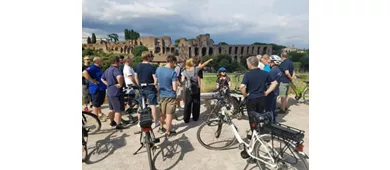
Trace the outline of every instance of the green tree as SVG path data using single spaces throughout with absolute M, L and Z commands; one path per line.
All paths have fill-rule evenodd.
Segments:
M 178 45 L 180 41 L 180 39 L 176 39 L 175 42 L 174 46 L 177 47 L 178 47 Z
M 92 38 L 91 43 L 94 44 L 96 43 L 96 38 L 95 33 L 92 33 Z
M 108 35 L 107 36 L 109 41 L 114 41 L 115 42 L 119 41 L 119 36 L 117 34 L 113 33 Z
M 143 46 L 136 46 L 134 49 L 133 53 L 136 58 L 137 56 L 141 57 L 142 53 L 142 52 L 147 51 L 149 51 L 147 47 Z
M 126 29 L 125 28 L 124 33 L 125 40 L 129 40 L 129 31 L 130 30 Z
M 87 44 L 91 44 L 91 38 L 89 36 L 87 39 Z
M 265 43 L 256 42 L 251 45 L 267 45 L 269 44 Z
M 225 42 L 220 42 L 219 45 L 229 45 Z
M 305 55 L 300 59 L 301 67 L 303 70 L 304 71 L 309 71 L 309 55 L 307 54 Z
M 137 32 L 133 30 L 130 30 L 129 33 L 129 40 L 137 40 L 140 36 L 141 35 Z

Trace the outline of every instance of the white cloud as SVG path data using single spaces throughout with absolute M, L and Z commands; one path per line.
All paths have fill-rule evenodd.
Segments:
M 308 0 L 282 0 L 243 0 L 239 1 L 227 0 L 166 0 L 162 1 L 156 0 L 83 0 L 83 22 L 86 21 L 83 25 L 83 33 L 92 33 L 89 31 L 98 31 L 94 33 L 106 34 L 110 31 L 120 32 L 122 35 L 125 28 L 133 28 L 142 33 L 142 36 L 150 35 L 169 34 L 173 34 L 176 36 L 189 36 L 194 37 L 199 34 L 204 33 L 210 33 L 212 38 L 215 35 L 228 35 L 233 33 L 237 36 L 248 37 L 257 37 L 271 36 L 269 41 L 286 45 L 290 45 L 294 43 L 298 46 L 308 47 Z

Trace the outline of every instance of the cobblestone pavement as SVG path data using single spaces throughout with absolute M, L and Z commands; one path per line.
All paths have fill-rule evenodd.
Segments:
M 173 123 L 178 134 L 174 137 L 167 139 L 157 132 L 157 129 L 153 129 L 156 137 L 161 137 L 153 158 L 154 165 L 159 170 L 165 169 L 180 170 L 184 169 L 199 170 L 219 169 L 222 170 L 251 169 L 257 169 L 256 164 L 248 164 L 240 155 L 240 150 L 237 148 L 222 151 L 210 150 L 205 149 L 198 141 L 196 135 L 199 126 L 202 122 L 202 119 L 196 122 L 192 121 L 188 124 L 184 124 L 184 122 L 174 120 Z M 144 148 L 136 155 L 132 155 L 139 147 L 139 136 L 133 133 L 140 130 L 137 126 L 133 126 L 127 129 L 121 130 L 115 130 L 109 126 L 109 121 L 102 123 L 101 131 L 89 137 L 88 146 L 90 154 L 89 161 L 82 164 L 82 170 L 113 170 L 117 169 L 124 170 L 145 170 L 149 169 L 147 155 Z M 299 129 L 305 130 L 305 145 L 304 150 L 309 156 L 309 105 L 296 103 L 295 99 L 289 98 L 290 108 L 290 112 L 285 115 L 279 115 L 278 121 L 284 124 L 295 127 Z M 249 127 L 248 120 L 234 120 L 242 137 L 245 137 L 245 132 Z M 103 113 L 108 113 L 108 106 L 104 105 Z M 203 105 L 201 110 L 202 115 L 206 110 Z

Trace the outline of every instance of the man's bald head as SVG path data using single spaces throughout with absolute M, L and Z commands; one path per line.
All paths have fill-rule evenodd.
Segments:
M 93 60 L 94 64 L 98 66 L 102 66 L 103 64 L 102 58 L 98 57 L 94 57 Z

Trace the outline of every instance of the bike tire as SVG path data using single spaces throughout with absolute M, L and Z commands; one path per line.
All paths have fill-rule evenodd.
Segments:
M 241 119 L 243 115 L 243 110 L 241 110 L 240 105 L 240 104 L 239 100 L 235 97 L 231 96 L 233 97 L 230 98 L 233 104 L 233 114 L 237 119 Z
M 88 125 L 88 121 L 86 120 L 94 120 L 92 121 L 96 122 L 96 126 L 95 124 L 96 127 L 92 129 L 90 128 L 88 132 L 88 134 L 94 134 L 98 132 L 101 128 L 101 122 L 98 117 L 98 116 L 90 112 L 88 112 L 82 111 L 83 116 L 83 120 L 84 118 L 86 122 Z
M 149 131 L 147 134 L 146 132 L 145 139 L 145 143 L 148 157 L 149 166 L 151 170 L 155 170 L 154 169 L 152 161 L 151 146 L 151 137 Z
M 309 104 L 309 87 L 308 87 L 306 88 L 305 88 L 302 94 L 303 100 L 304 103 Z
M 228 148 L 234 144 L 236 140 L 236 139 L 233 133 L 229 133 L 232 134 L 233 134 L 233 138 L 227 141 L 225 146 L 219 147 L 215 147 L 210 145 L 210 144 L 206 144 L 201 138 L 201 132 L 205 127 L 213 125 L 217 125 L 217 129 L 218 131 L 218 126 L 222 126 L 220 128 L 221 128 L 224 123 L 220 120 L 214 119 L 216 120 L 212 120 L 204 122 L 198 129 L 197 132 L 197 139 L 200 144 L 207 149 L 212 150 L 222 150 Z M 220 135 L 222 129 L 220 129 L 219 134 L 217 135 Z M 228 125 L 227 128 L 230 128 Z M 212 144 L 214 143 L 210 143 Z
M 295 167 L 296 169 L 303 170 L 308 170 L 309 168 L 309 163 L 306 158 L 305 158 L 297 151 L 295 147 L 291 146 L 293 145 L 287 142 L 288 141 L 281 140 L 278 138 L 272 138 L 272 136 L 268 134 L 269 135 L 262 135 L 260 138 L 264 141 L 271 141 L 271 139 L 273 143 L 276 143 L 275 140 L 278 140 L 283 142 L 290 151 L 292 151 L 296 159 L 297 157 L 302 162 L 300 167 L 299 168 Z M 255 152 L 260 150 L 261 143 L 258 141 L 257 140 L 254 146 L 254 156 L 259 158 L 260 156 L 259 152 Z M 256 163 L 260 170 L 267 169 L 268 169 L 264 163 L 260 161 L 256 160 Z M 286 162 L 291 165 L 297 165 L 298 161 L 298 159 L 296 163 L 290 163 L 287 161 L 281 161 L 285 163 Z M 275 144 L 274 146 L 280 146 L 276 144 Z M 282 160 L 278 159 L 277 162 Z M 274 153 L 273 155 L 275 156 Z M 276 154 L 278 154 L 277 152 Z M 284 148 L 283 149 L 284 151 Z M 274 158 L 275 160 L 275 157 Z

